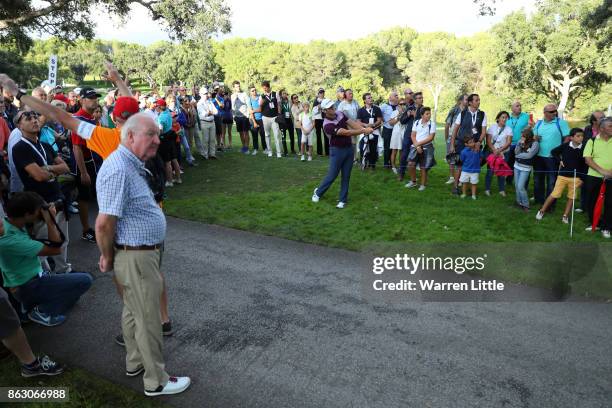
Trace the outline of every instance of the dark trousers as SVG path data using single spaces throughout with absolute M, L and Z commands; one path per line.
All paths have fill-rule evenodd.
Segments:
M 406 172 L 408 160 L 408 156 L 412 145 L 411 131 L 407 131 L 404 135 L 402 143 L 402 149 L 401 153 L 400 160 L 399 174 L 402 179 Z
M 295 154 L 294 140 L 295 138 L 294 127 L 293 122 L 291 118 L 286 118 L 285 123 L 281 128 L 282 139 L 283 151 L 286 156 L 288 153 L 286 138 L 287 133 L 289 133 L 290 141 L 290 149 L 292 154 Z M 299 147 L 299 140 L 298 145 Z
M 556 180 L 557 170 L 555 160 L 551 158 L 536 156 L 534 163 L 534 193 L 535 201 L 540 204 L 544 204 L 545 200 L 553 191 Z
M 78 273 L 73 273 L 44 275 L 36 278 L 19 287 L 15 294 L 15 298 L 22 303 L 25 309 L 30 310 L 37 305 L 40 312 L 52 315 L 65 314 L 90 287 L 93 281 L 92 277 L 86 273 Z
M 384 167 L 386 168 L 390 168 L 391 166 L 390 158 L 391 154 L 390 143 L 392 135 L 392 128 L 388 128 L 384 127 L 382 128 L 382 132 L 384 151 Z
M 253 144 L 253 149 L 258 151 L 259 147 L 258 134 L 261 139 L 262 148 L 263 150 L 267 149 L 267 147 L 265 139 L 265 133 L 264 129 L 263 122 L 261 119 L 257 120 L 256 120 L 258 127 L 256 128 L 252 126 L 250 128 Z
M 323 120 L 321 119 L 315 119 L 316 146 L 318 156 L 323 154 L 324 145 L 325 141 L 322 139 L 326 139 L 326 137 L 322 137 L 322 132 Z M 328 146 L 325 150 L 326 154 L 328 154 L 328 148 L 329 150 Z
M 341 171 L 341 186 L 340 190 L 339 201 L 346 203 L 348 198 L 348 194 L 350 178 L 353 165 L 353 147 L 333 147 L 332 145 L 330 155 L 330 162 L 328 172 L 326 176 L 316 191 L 316 194 L 320 197 L 322 197 L 335 180 Z
M 215 130 L 216 136 L 220 136 L 222 131 L 222 120 L 221 116 L 214 116 Z
M 602 177 L 595 177 L 587 175 L 585 178 L 585 191 L 589 221 L 592 224 L 595 205 L 599 196 L 600 189 L 603 181 Z M 602 230 L 612 230 L 612 179 L 608 179 L 606 182 L 606 190 L 604 198 L 604 203 L 599 225 Z

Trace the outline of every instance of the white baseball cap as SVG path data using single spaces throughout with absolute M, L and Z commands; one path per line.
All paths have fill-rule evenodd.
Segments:
M 323 99 L 323 101 L 321 103 L 321 109 L 328 109 L 334 106 L 334 101 L 333 101 L 329 99 Z

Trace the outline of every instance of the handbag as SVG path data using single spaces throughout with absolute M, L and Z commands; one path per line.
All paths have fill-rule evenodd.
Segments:
M 284 126 L 286 124 L 286 120 L 284 116 L 280 114 L 276 116 L 275 121 L 280 126 Z

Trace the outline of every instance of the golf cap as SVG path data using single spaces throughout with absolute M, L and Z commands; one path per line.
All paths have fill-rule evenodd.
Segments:
M 333 101 L 329 99 L 324 99 L 321 103 L 321 109 L 328 109 L 334 106 L 334 101 Z
M 100 95 L 94 88 L 88 87 L 84 87 L 80 90 L 79 94 L 80 98 L 90 99 L 99 98 L 101 97 L 101 93 Z
M 126 119 L 135 114 L 139 112 L 139 104 L 137 100 L 132 97 L 122 96 L 116 99 L 113 111 L 113 116 L 123 118 L 121 119 Z

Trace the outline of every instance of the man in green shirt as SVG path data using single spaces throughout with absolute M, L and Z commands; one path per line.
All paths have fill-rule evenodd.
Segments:
M 57 326 L 65 321 L 64 313 L 73 306 L 83 293 L 88 290 L 92 282 L 91 276 L 86 273 L 52 274 L 44 274 L 38 257 L 60 254 L 63 241 L 61 233 L 54 220 L 55 214 L 55 207 L 44 209 L 45 203 L 37 193 L 29 192 L 21 192 L 13 195 L 6 206 L 7 219 L 3 220 L 4 235 L 0 237 L 0 267 L 4 281 L 4 285 L 22 305 L 31 320 L 45 326 Z M 41 219 L 46 223 L 49 236 L 45 243 L 33 239 L 27 234 L 26 227 Z
M 586 145 L 583 154 L 585 161 L 589 168 L 587 176 L 585 178 L 585 190 L 587 202 L 587 209 L 591 225 L 593 220 L 594 209 L 602 183 L 606 183 L 606 190 L 602 212 L 599 226 L 601 229 L 603 237 L 609 239 L 611 238 L 612 223 L 612 117 L 606 117 L 600 121 L 599 126 L 600 133 L 597 138 L 589 140 Z M 590 231 L 593 227 L 589 226 L 586 230 Z

